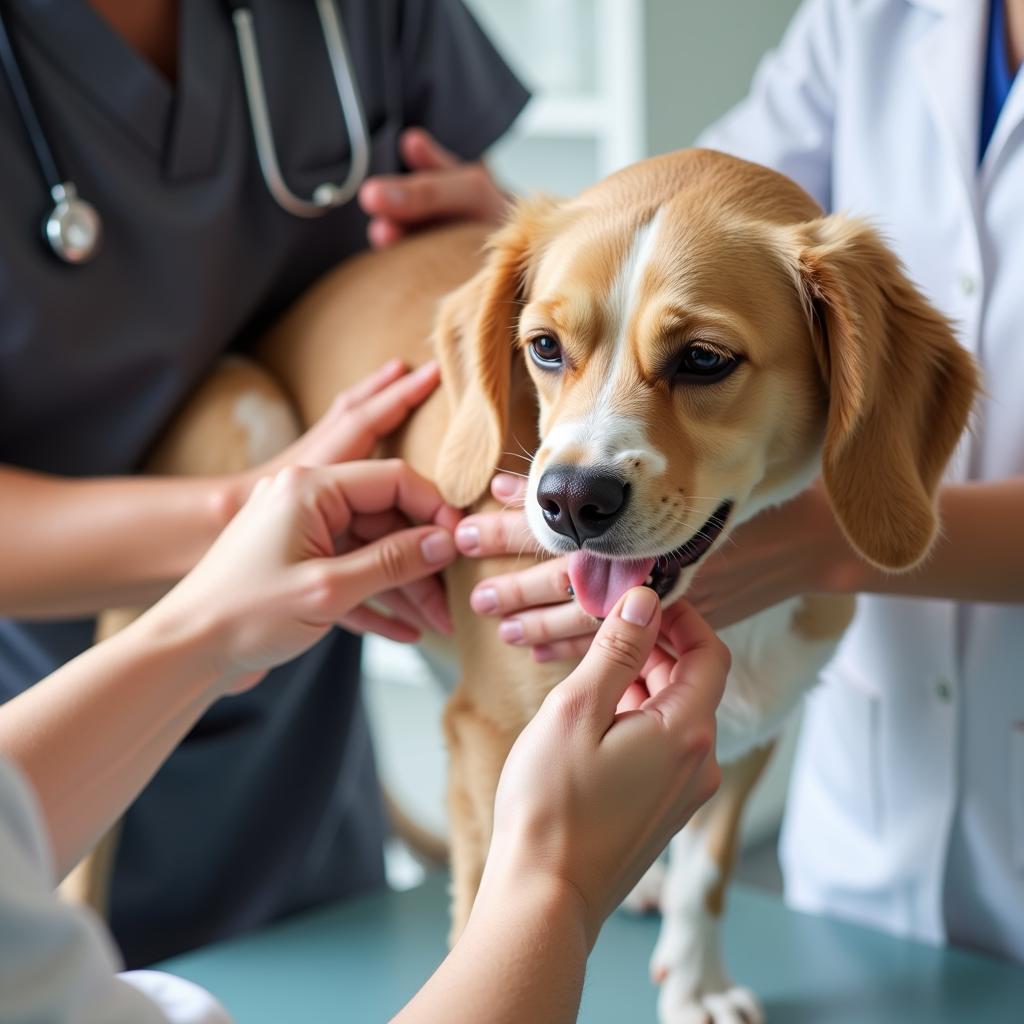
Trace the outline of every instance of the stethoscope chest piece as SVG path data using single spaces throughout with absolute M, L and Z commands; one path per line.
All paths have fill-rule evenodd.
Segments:
M 54 186 L 51 191 L 55 206 L 45 219 L 43 227 L 45 239 L 55 254 L 64 261 L 71 264 L 81 264 L 89 261 L 98 251 L 102 237 L 102 223 L 99 214 L 91 204 L 78 196 L 75 186 L 70 181 Z

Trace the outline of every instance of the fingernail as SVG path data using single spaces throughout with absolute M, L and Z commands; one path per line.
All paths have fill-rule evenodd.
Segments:
M 513 644 L 517 644 L 522 642 L 524 635 L 523 625 L 515 619 L 502 622 L 499 626 L 498 633 L 501 640 L 507 643 Z
M 414 370 L 414 376 L 419 379 L 429 378 L 435 375 L 438 369 L 438 364 L 433 360 Z
M 498 597 L 496 589 L 492 587 L 482 587 L 473 591 L 471 595 L 471 606 L 473 610 L 479 614 L 489 614 L 498 611 Z
M 462 524 L 457 529 L 455 535 L 456 545 L 461 553 L 471 555 L 476 554 L 480 548 L 480 533 L 478 528 L 472 525 Z
M 407 196 L 406 190 L 397 186 L 389 186 L 384 188 L 385 197 L 392 205 L 400 206 L 405 203 Z
M 450 561 L 455 555 L 455 548 L 450 534 L 446 531 L 438 530 L 427 535 L 421 542 L 420 547 L 423 558 L 427 564 L 440 564 Z
M 519 487 L 519 479 L 511 475 L 501 474 L 494 477 L 492 484 L 492 492 L 495 497 L 499 499 L 509 499 L 513 497 L 518 493 Z
M 542 645 L 538 645 L 533 648 L 532 654 L 535 662 L 540 663 L 544 663 L 553 660 L 553 653 L 549 646 Z
M 658 602 L 658 597 L 653 591 L 647 588 L 634 588 L 627 596 L 621 610 L 621 618 L 625 621 L 640 626 L 645 626 L 649 624 L 655 612 Z

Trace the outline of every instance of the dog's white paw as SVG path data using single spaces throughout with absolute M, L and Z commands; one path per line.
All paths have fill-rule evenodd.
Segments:
M 624 900 L 621 905 L 625 910 L 637 914 L 645 914 L 659 910 L 661 906 L 661 896 L 666 874 L 666 868 L 662 860 L 656 860 L 641 878 Z
M 764 1024 L 764 1012 L 759 1002 L 752 992 L 742 987 L 733 987 L 723 992 L 702 994 L 698 996 L 681 992 L 671 983 L 671 975 L 662 986 L 659 996 L 658 1013 L 660 1024 Z
M 659 987 L 658 1013 L 660 1024 L 764 1024 L 764 1014 L 757 998 L 748 989 L 732 985 L 721 959 L 717 920 L 704 914 L 690 915 L 668 913 L 663 920 L 662 930 L 651 959 L 651 978 Z

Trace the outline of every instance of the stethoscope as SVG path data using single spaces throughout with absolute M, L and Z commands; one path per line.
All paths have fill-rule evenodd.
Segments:
M 284 178 L 277 156 L 267 104 L 252 12 L 245 0 L 223 0 L 234 25 L 248 107 L 260 168 L 267 188 L 274 200 L 286 211 L 298 217 L 316 217 L 350 201 L 368 174 L 370 157 L 368 134 L 342 25 L 334 0 L 314 0 L 346 126 L 351 153 L 348 174 L 342 183 L 325 182 L 317 186 L 308 200 L 292 192 Z M 103 231 L 101 218 L 94 206 L 80 196 L 74 183 L 63 178 L 44 131 L 8 34 L 0 1 L 0 61 L 54 205 L 43 221 L 43 235 L 51 250 L 65 263 L 76 265 L 90 261 L 100 248 Z

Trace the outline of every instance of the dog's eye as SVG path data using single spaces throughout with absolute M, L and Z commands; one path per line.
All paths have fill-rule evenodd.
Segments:
M 686 347 L 679 359 L 674 371 L 675 379 L 698 384 L 713 383 L 723 379 L 737 367 L 739 361 L 736 357 L 715 347 L 701 342 L 693 342 Z
M 561 347 L 557 340 L 550 335 L 540 335 L 531 339 L 529 343 L 529 351 L 534 363 L 544 369 L 552 369 L 562 365 L 562 352 Z

